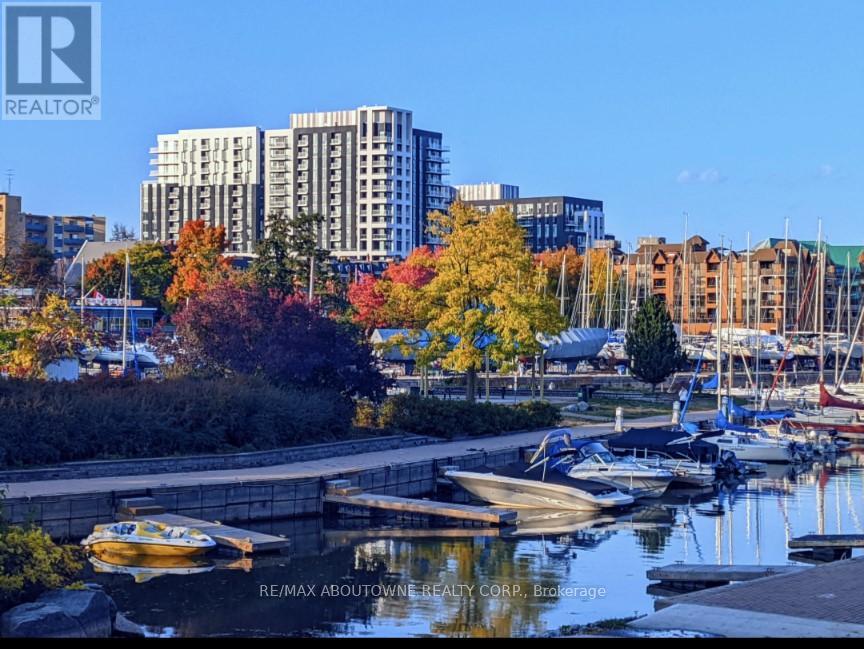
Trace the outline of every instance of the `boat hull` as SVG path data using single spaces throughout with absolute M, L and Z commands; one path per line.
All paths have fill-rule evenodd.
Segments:
M 202 555 L 211 550 L 212 546 L 203 547 L 170 545 L 114 540 L 98 540 L 90 543 L 86 546 L 95 554 L 108 554 L 122 556 L 146 556 L 169 557 L 190 557 Z
M 672 481 L 673 477 L 671 473 L 663 477 L 643 476 L 637 473 L 593 471 L 572 471 L 571 476 L 575 478 L 601 483 L 615 488 L 636 498 L 659 498 L 665 493 Z
M 614 492 L 598 495 L 588 493 L 578 488 L 538 481 L 504 477 L 491 474 L 457 471 L 448 471 L 445 475 L 471 494 L 486 502 L 497 505 L 517 508 L 550 509 L 587 512 L 630 505 L 635 501 L 632 496 Z

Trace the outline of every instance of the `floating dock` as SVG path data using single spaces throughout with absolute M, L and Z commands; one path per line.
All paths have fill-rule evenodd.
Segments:
M 281 537 L 243 529 L 175 514 L 167 513 L 153 501 L 148 498 L 136 498 L 134 503 L 126 502 L 116 515 L 117 520 L 131 520 L 157 523 L 172 526 L 194 528 L 209 536 L 221 547 L 239 551 L 245 554 L 253 554 L 282 551 L 288 547 L 290 541 Z
M 671 564 L 661 567 L 649 569 L 646 574 L 649 580 L 662 582 L 651 586 L 693 589 L 698 588 L 703 589 L 728 584 L 732 582 L 743 582 L 780 574 L 788 574 L 808 569 L 802 566 L 778 565 L 714 565 L 692 564 Z M 661 600 L 656 603 L 659 609 L 665 601 Z
M 334 480 L 326 482 L 326 492 L 324 496 L 325 505 L 387 511 L 402 514 L 418 514 L 464 521 L 477 522 L 496 526 L 516 524 L 517 512 L 510 510 L 496 509 L 488 507 L 449 503 L 379 494 L 364 493 L 359 488 L 350 486 L 350 480 Z
M 792 550 L 803 550 L 803 552 L 790 553 L 790 559 L 814 563 L 822 563 L 851 558 L 851 552 L 853 548 L 864 548 L 864 535 L 841 534 L 827 535 L 810 534 L 788 540 L 788 548 Z

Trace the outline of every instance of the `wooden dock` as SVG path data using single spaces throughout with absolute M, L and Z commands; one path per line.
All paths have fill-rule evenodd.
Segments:
M 694 564 L 671 564 L 665 566 L 649 569 L 646 574 L 648 579 L 661 582 L 663 585 L 690 588 L 704 588 L 728 584 L 732 582 L 742 582 L 780 574 L 787 574 L 797 572 L 807 568 L 801 566 L 779 565 L 716 565 Z
M 287 548 L 289 544 L 288 540 L 281 537 L 224 525 L 219 523 L 200 520 L 180 515 L 167 513 L 159 514 L 143 514 L 137 515 L 125 513 L 118 513 L 117 520 L 133 520 L 159 523 L 167 525 L 194 528 L 209 536 L 221 547 L 239 551 L 245 554 L 254 554 L 268 552 L 277 552 Z
M 326 505 L 385 511 L 402 514 L 418 514 L 464 521 L 469 521 L 498 526 L 515 524 L 518 515 L 515 511 L 463 504 L 449 503 L 379 494 L 365 493 L 357 487 L 351 487 L 349 480 L 335 480 L 326 482 L 326 492 L 323 500 Z

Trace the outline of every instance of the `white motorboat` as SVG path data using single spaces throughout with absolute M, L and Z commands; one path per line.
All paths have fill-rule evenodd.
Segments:
M 569 441 L 569 432 L 556 431 L 549 435 L 561 434 L 565 444 L 552 448 L 553 455 L 559 455 L 561 464 L 566 468 L 566 476 L 598 482 L 612 486 L 636 498 L 659 497 L 665 492 L 675 477 L 672 472 L 662 467 L 639 463 L 631 456 L 621 458 L 614 455 L 601 442 L 594 440 Z M 544 443 L 553 443 L 548 436 Z
M 445 476 L 479 499 L 492 504 L 517 508 L 554 509 L 587 512 L 626 506 L 634 503 L 634 498 L 608 485 L 571 478 L 557 471 L 540 466 L 518 463 L 492 469 L 476 469 L 469 471 L 446 471 Z

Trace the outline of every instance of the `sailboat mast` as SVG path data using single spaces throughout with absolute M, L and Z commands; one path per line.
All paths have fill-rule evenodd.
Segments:
M 783 288 L 783 296 L 782 301 L 783 307 L 782 330 L 782 335 L 785 339 L 787 328 L 787 307 L 788 285 L 788 271 L 789 225 L 789 218 L 786 216 L 784 225 L 783 276 L 782 284 Z
M 591 327 L 591 309 L 592 305 L 591 294 L 591 248 L 586 248 L 585 258 L 586 276 L 585 311 L 586 316 L 585 319 L 585 324 L 582 326 Z
M 688 255 L 688 213 L 684 211 L 684 235 L 682 255 L 681 279 L 680 294 L 680 329 L 682 338 L 684 334 L 684 316 L 687 292 L 686 287 L 686 275 Z
M 122 333 L 122 370 L 123 376 L 125 376 L 127 367 L 127 342 L 128 320 L 129 283 L 129 270 L 130 264 L 128 248 L 125 253 L 124 286 L 123 314 Z
M 824 329 L 824 287 L 825 281 L 823 247 L 822 244 L 822 220 L 820 216 L 818 223 L 817 252 L 817 274 L 819 285 L 817 293 L 818 306 L 816 316 L 819 328 L 819 378 L 821 383 L 824 383 L 824 370 L 825 363 L 824 352 L 825 348 Z
M 747 242 L 746 257 L 747 261 L 746 274 L 746 286 L 744 298 L 745 300 L 745 328 L 749 330 L 751 327 L 751 301 L 752 279 L 752 259 L 751 238 L 751 234 L 748 230 L 747 235 Z
M 717 405 L 718 413 L 722 409 L 722 374 L 723 370 L 722 355 L 722 319 L 723 297 L 723 288 L 722 275 L 723 265 L 722 252 L 724 245 L 724 240 L 721 236 L 720 259 L 718 266 L 718 275 L 716 279 L 717 291 L 716 307 L 715 312 L 717 324 L 716 346 L 717 364 Z
M 562 256 L 562 262 L 560 278 L 560 315 L 563 317 L 565 313 L 566 287 L 566 248 Z
M 731 393 L 734 382 L 734 360 L 733 339 L 735 319 L 734 318 L 734 302 L 735 294 L 734 289 L 732 243 L 730 238 L 729 250 L 727 254 L 727 281 L 728 283 L 727 330 L 729 359 L 727 393 L 727 397 L 731 402 Z

